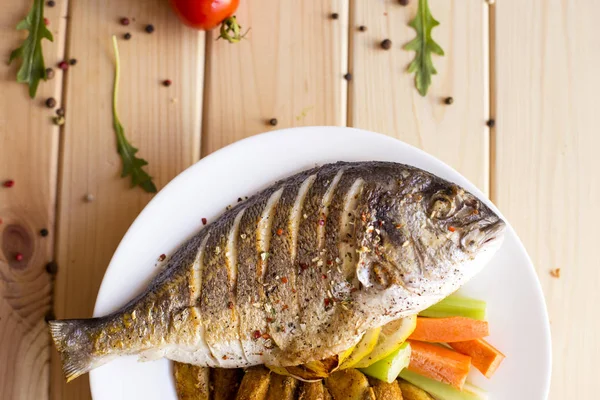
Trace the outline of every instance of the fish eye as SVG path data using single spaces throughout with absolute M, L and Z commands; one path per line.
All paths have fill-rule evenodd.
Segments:
M 451 217 L 456 213 L 456 208 L 455 197 L 450 195 L 444 191 L 439 191 L 432 196 L 430 204 L 429 215 L 431 219 L 443 220 Z

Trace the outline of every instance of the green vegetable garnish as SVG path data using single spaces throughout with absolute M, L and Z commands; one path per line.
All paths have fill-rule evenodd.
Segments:
M 461 391 L 449 385 L 423 376 L 404 368 L 400 373 L 400 377 L 405 380 L 429 393 L 437 399 L 444 400 L 484 400 L 486 396 L 482 396 L 482 392 L 481 389 L 477 389 L 478 393 L 472 392 L 465 389 Z
M 419 313 L 420 316 L 438 318 L 461 316 L 478 320 L 485 320 L 486 316 L 486 302 L 484 301 L 456 295 L 451 295 L 438 303 Z
M 392 383 L 398 376 L 401 370 L 407 367 L 410 361 L 411 349 L 409 342 L 405 342 L 400 348 L 388 356 L 381 360 L 376 362 L 368 367 L 359 369 L 362 372 L 367 375 L 388 383 Z
M 149 163 L 145 160 L 134 156 L 139 150 L 132 146 L 127 140 L 125 136 L 124 129 L 119 120 L 117 112 L 117 104 L 118 90 L 120 71 L 120 60 L 116 36 L 113 36 L 113 45 L 116 59 L 115 66 L 115 75 L 113 91 L 113 124 L 117 139 L 117 150 L 121 157 L 123 164 L 123 168 L 121 177 L 125 177 L 131 174 L 131 187 L 139 186 L 147 192 L 154 193 L 157 191 L 156 187 L 147 172 L 142 168 Z
M 415 29 L 417 33 L 417 37 L 403 47 L 407 50 L 413 50 L 416 52 L 415 57 L 409 66 L 408 70 L 409 74 L 415 72 L 415 84 L 418 91 L 422 96 L 425 96 L 431 83 L 431 76 L 437 74 L 431 56 L 432 52 L 441 56 L 445 55 L 443 49 L 432 39 L 431 34 L 432 29 L 440 23 L 432 17 L 429 9 L 428 0 L 419 0 L 417 16 L 408 24 Z
M 27 83 L 29 86 L 29 94 L 31 98 L 35 97 L 39 83 L 41 79 L 47 79 L 45 66 L 41 44 L 42 39 L 47 39 L 53 42 L 53 35 L 46 27 L 44 19 L 44 4 L 43 0 L 34 0 L 32 8 L 26 18 L 19 22 L 17 26 L 17 30 L 28 30 L 29 34 L 21 46 L 10 54 L 9 64 L 17 58 L 22 58 L 22 64 L 17 74 L 17 82 L 22 83 Z

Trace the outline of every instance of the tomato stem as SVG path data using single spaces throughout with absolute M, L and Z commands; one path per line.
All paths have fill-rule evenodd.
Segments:
M 239 25 L 235 16 L 231 16 L 222 21 L 220 29 L 220 34 L 217 40 L 222 38 L 226 40 L 230 43 L 236 43 L 245 37 L 249 30 L 249 29 L 243 34 L 241 34 L 242 27 Z

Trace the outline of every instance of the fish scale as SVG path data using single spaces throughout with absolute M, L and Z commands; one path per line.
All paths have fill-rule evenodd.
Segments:
M 323 359 L 340 353 L 356 343 L 367 330 L 422 310 L 456 290 L 485 265 L 502 243 L 504 224 L 483 202 L 456 185 L 417 168 L 390 162 L 341 162 L 311 169 L 282 180 L 229 210 L 187 242 L 173 254 L 164 270 L 151 282 L 146 291 L 112 315 L 92 319 L 50 321 L 50 330 L 68 381 L 118 356 L 136 354 L 143 358 L 166 357 L 177 361 L 204 366 L 239 367 L 266 363 L 277 366 L 290 366 Z

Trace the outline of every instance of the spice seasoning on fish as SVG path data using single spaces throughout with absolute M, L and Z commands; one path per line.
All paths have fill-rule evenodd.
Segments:
M 456 230 L 456 228 L 452 226 L 448 226 L 448 230 L 451 232 L 455 232 Z

